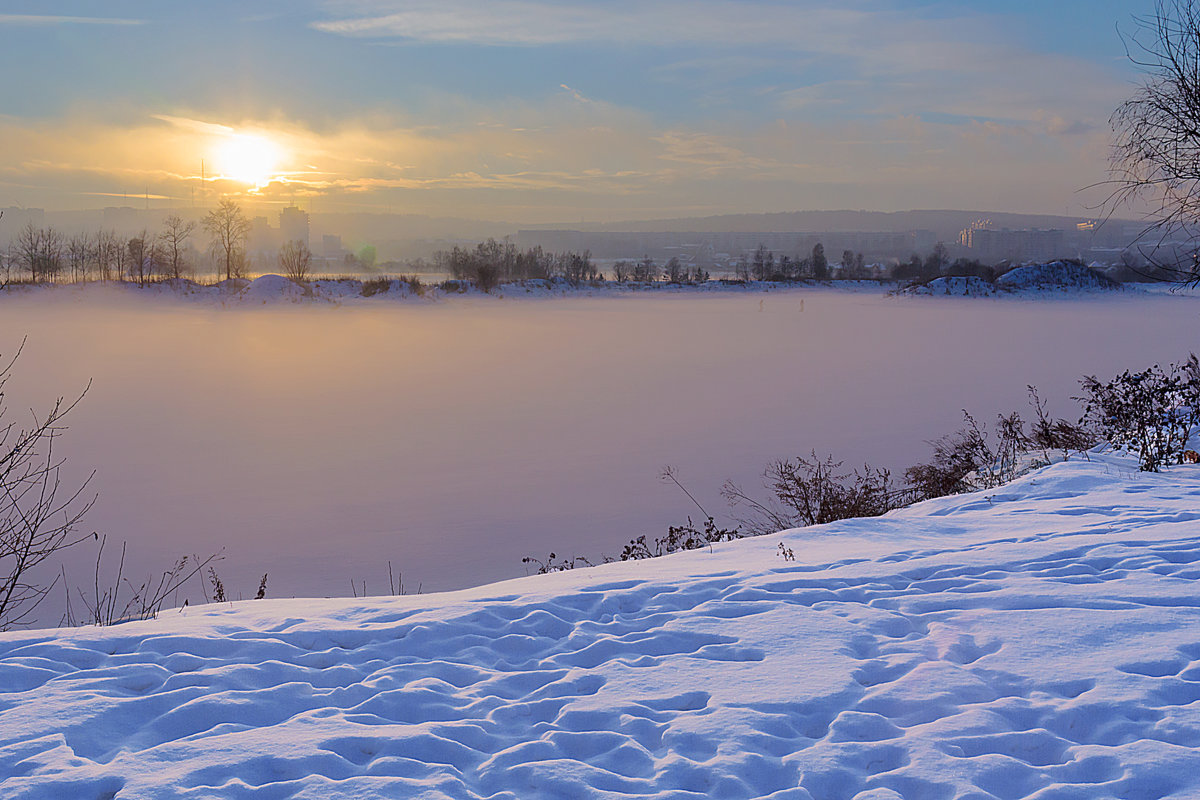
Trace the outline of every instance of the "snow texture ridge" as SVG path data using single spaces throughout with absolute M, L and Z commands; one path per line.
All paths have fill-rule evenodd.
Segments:
M 664 558 L 528 578 L 448 595 L 342 600 L 267 600 L 166 612 L 157 620 L 110 627 L 0 634 L 0 796 L 7 798 L 652 798 L 764 798 L 800 800 L 1200 797 L 1200 592 L 1200 468 L 1175 467 L 1163 474 L 1137 473 L 1130 458 L 1098 452 L 1028 474 L 1000 489 L 934 500 L 878 518 L 786 532 Z M 795 562 L 778 557 L 781 540 L 795 551 Z

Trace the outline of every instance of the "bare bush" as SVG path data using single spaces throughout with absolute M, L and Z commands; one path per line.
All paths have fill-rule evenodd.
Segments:
M 1103 439 L 1138 456 L 1140 470 L 1157 472 L 1163 465 L 1182 463 L 1190 430 L 1200 423 L 1200 363 L 1193 353 L 1183 365 L 1170 364 L 1165 370 L 1157 365 L 1139 372 L 1126 371 L 1104 384 L 1092 375 L 1080 381 L 1086 395 L 1080 399 L 1084 404 L 1084 421 L 1093 425 Z
M 592 561 L 582 555 L 571 558 L 562 558 L 552 551 L 545 560 L 527 556 L 522 559 L 522 563 L 535 567 L 537 574 L 546 574 L 570 570 L 579 567 L 589 567 L 594 565 Z
M 1034 410 L 1035 417 L 1029 439 L 1031 446 L 1041 449 L 1045 461 L 1050 462 L 1049 452 L 1054 449 L 1060 452 L 1064 461 L 1068 459 L 1072 452 L 1085 452 L 1099 443 L 1095 432 L 1081 424 L 1073 423 L 1061 418 L 1055 419 L 1048 416 L 1045 409 L 1045 405 L 1034 386 L 1027 386 L 1030 405 Z
M 905 473 L 906 480 L 914 489 L 917 496 L 923 499 L 938 497 L 965 491 L 972 488 L 967 482 L 967 477 L 995 461 L 995 457 L 986 441 L 986 434 L 973 417 L 964 410 L 965 426 L 958 431 L 930 442 L 934 452 L 930 461 L 909 467 Z
M 631 540 L 624 548 L 620 556 L 622 561 L 652 558 L 683 551 L 710 547 L 714 543 L 737 540 L 746 536 L 738 529 L 723 529 L 717 527 L 713 518 L 709 517 L 704 521 L 703 530 L 697 529 L 689 516 L 686 526 L 669 526 L 667 535 L 648 542 L 644 535 Z
M 284 243 L 279 252 L 278 259 L 280 268 L 284 276 L 297 283 L 302 283 L 307 280 L 310 273 L 312 254 L 307 244 L 299 239 Z
M 371 297 L 377 294 L 386 293 L 391 289 L 391 279 L 382 277 L 372 279 L 362 282 L 361 294 L 365 297 Z
M 38 577 L 38 567 L 49 559 L 95 534 L 78 535 L 77 528 L 96 499 L 85 495 L 91 476 L 73 490 L 63 485 L 61 470 L 65 460 L 55 453 L 57 438 L 66 430 L 63 421 L 82 399 L 87 389 L 69 404 L 60 397 L 43 416 L 33 413 L 28 428 L 9 420 L 4 390 L 21 350 L 17 354 L 0 369 L 0 631 L 31 623 L 31 616 L 54 585 Z
M 193 555 L 186 555 L 177 560 L 172 567 L 158 575 L 151 575 L 136 583 L 125 575 L 125 564 L 127 543 L 123 543 L 115 572 L 110 583 L 101 577 L 104 570 L 104 550 L 108 539 L 104 536 L 99 538 L 100 543 L 95 564 L 94 580 L 91 597 L 78 588 L 76 594 L 86 610 L 86 616 L 79 620 L 73 616 L 69 591 L 64 621 L 70 626 L 82 623 L 105 626 L 155 617 L 180 588 L 218 558 L 216 554 L 203 559 Z
M 727 482 L 722 489 L 722 494 L 731 507 L 745 509 L 748 513 L 747 518 L 739 518 L 738 522 L 754 534 L 763 534 L 791 528 L 818 525 L 841 519 L 882 515 L 911 501 L 909 492 L 892 484 L 889 470 L 864 465 L 862 471 L 842 472 L 842 462 L 834 461 L 832 456 L 818 457 L 814 450 L 809 458 L 775 461 L 763 474 L 774 500 L 758 501 L 732 482 Z

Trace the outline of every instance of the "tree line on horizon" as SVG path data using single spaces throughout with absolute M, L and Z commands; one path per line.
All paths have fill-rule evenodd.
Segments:
M 250 265 L 246 248 L 251 223 L 239 204 L 225 198 L 198 223 L 175 215 L 167 216 L 158 232 L 144 230 L 128 239 L 111 230 L 69 235 L 30 222 L 20 229 L 6 252 L 0 252 L 0 286 L 18 282 L 39 283 L 102 281 L 129 281 L 142 286 L 155 280 L 188 278 L 199 271 L 198 259 L 204 257 L 206 270 L 225 280 L 247 277 Z M 474 246 L 437 251 L 429 262 L 420 259 L 405 266 L 412 272 L 435 271 L 488 292 L 502 283 L 526 280 L 564 280 L 573 285 L 611 281 L 618 283 L 703 284 L 711 278 L 707 269 L 674 256 L 662 263 L 647 255 L 637 260 L 618 260 L 605 272 L 593 261 L 590 252 L 549 252 L 539 246 L 522 250 L 509 240 L 488 239 Z M 844 250 L 839 262 L 831 262 L 820 242 L 804 255 L 779 254 L 762 244 L 733 264 L 733 280 L 786 283 L 838 280 L 887 280 L 921 282 L 944 276 L 977 277 L 991 282 L 1008 268 L 1007 262 L 995 266 L 964 258 L 952 259 L 941 241 L 925 258 L 914 252 L 906 261 L 867 264 L 862 253 Z M 306 242 L 299 240 L 284 242 L 275 255 L 275 266 L 282 275 L 300 283 L 312 277 L 313 255 Z M 369 260 L 347 255 L 347 265 L 351 271 L 370 270 L 374 265 L 373 248 Z M 206 255 L 201 257 L 193 243 L 200 231 L 208 236 Z M 1152 276 L 1130 267 L 1117 278 L 1129 281 Z
M 250 228 L 249 220 L 242 208 L 232 200 L 224 199 L 198 223 L 173 214 L 166 217 L 160 229 L 154 232 L 145 229 L 129 238 L 108 230 L 67 235 L 50 226 L 39 226 L 30 221 L 21 228 L 5 252 L 0 252 L 0 286 L 18 282 L 41 283 L 103 281 L 128 281 L 141 285 L 161 279 L 181 279 L 197 273 L 199 253 L 193 242 L 198 231 L 208 235 L 207 265 L 225 280 L 245 277 L 249 266 L 246 243 Z M 305 280 L 311 272 L 312 254 L 305 241 L 286 241 L 277 252 L 277 265 L 283 274 L 297 281 Z

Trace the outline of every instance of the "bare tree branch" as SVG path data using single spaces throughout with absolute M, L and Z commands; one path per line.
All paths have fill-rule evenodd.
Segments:
M 61 422 L 87 394 L 87 388 L 71 403 L 60 397 L 43 417 L 32 411 L 32 423 L 26 428 L 7 418 L 5 387 L 23 347 L 16 354 L 0 368 L 0 631 L 29 623 L 32 614 L 57 582 L 57 578 L 47 585 L 36 577 L 37 568 L 46 560 L 93 534 L 79 535 L 76 529 L 97 498 L 86 494 L 92 475 L 73 491 L 64 490 L 60 470 L 66 461 L 55 454 L 56 439 L 67 429 Z
M 1140 201 L 1150 203 L 1146 229 L 1138 239 L 1150 241 L 1138 249 L 1165 279 L 1192 286 L 1200 283 L 1200 4 L 1195 0 L 1157 0 L 1153 14 L 1136 18 L 1133 32 L 1123 36 L 1128 59 L 1146 73 L 1146 80 L 1134 96 L 1120 105 L 1109 120 L 1115 136 L 1110 162 L 1110 195 L 1106 204 L 1110 209 Z

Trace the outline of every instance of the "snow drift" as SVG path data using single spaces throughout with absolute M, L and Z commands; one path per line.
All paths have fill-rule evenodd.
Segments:
M 1096 270 L 1078 263 L 1057 261 L 1046 264 L 1024 266 L 1015 268 L 998 277 L 996 281 L 997 286 L 1015 291 L 1068 289 L 1089 291 L 1100 290 L 1117 290 L 1121 288 L 1120 284 Z
M 1097 270 L 1074 262 L 1057 261 L 1049 263 L 1020 266 L 1008 271 L 992 282 L 976 276 L 945 276 L 902 288 L 896 293 L 913 295 L 977 297 L 1016 294 L 1023 296 L 1034 296 L 1045 293 L 1119 291 L 1123 286 Z
M 167 611 L 158 620 L 101 628 L 0 634 L 0 794 L 7 798 L 113 797 L 272 798 L 721 798 L 828 799 L 1195 797 L 1200 791 L 1194 748 L 1200 746 L 1199 468 L 1176 467 L 1164 474 L 1137 473 L 1130 458 L 1097 453 L 1039 470 L 997 490 L 934 500 L 877 519 L 845 521 L 663 558 L 523 579 L 453 594 L 345 600 L 273 600 Z

